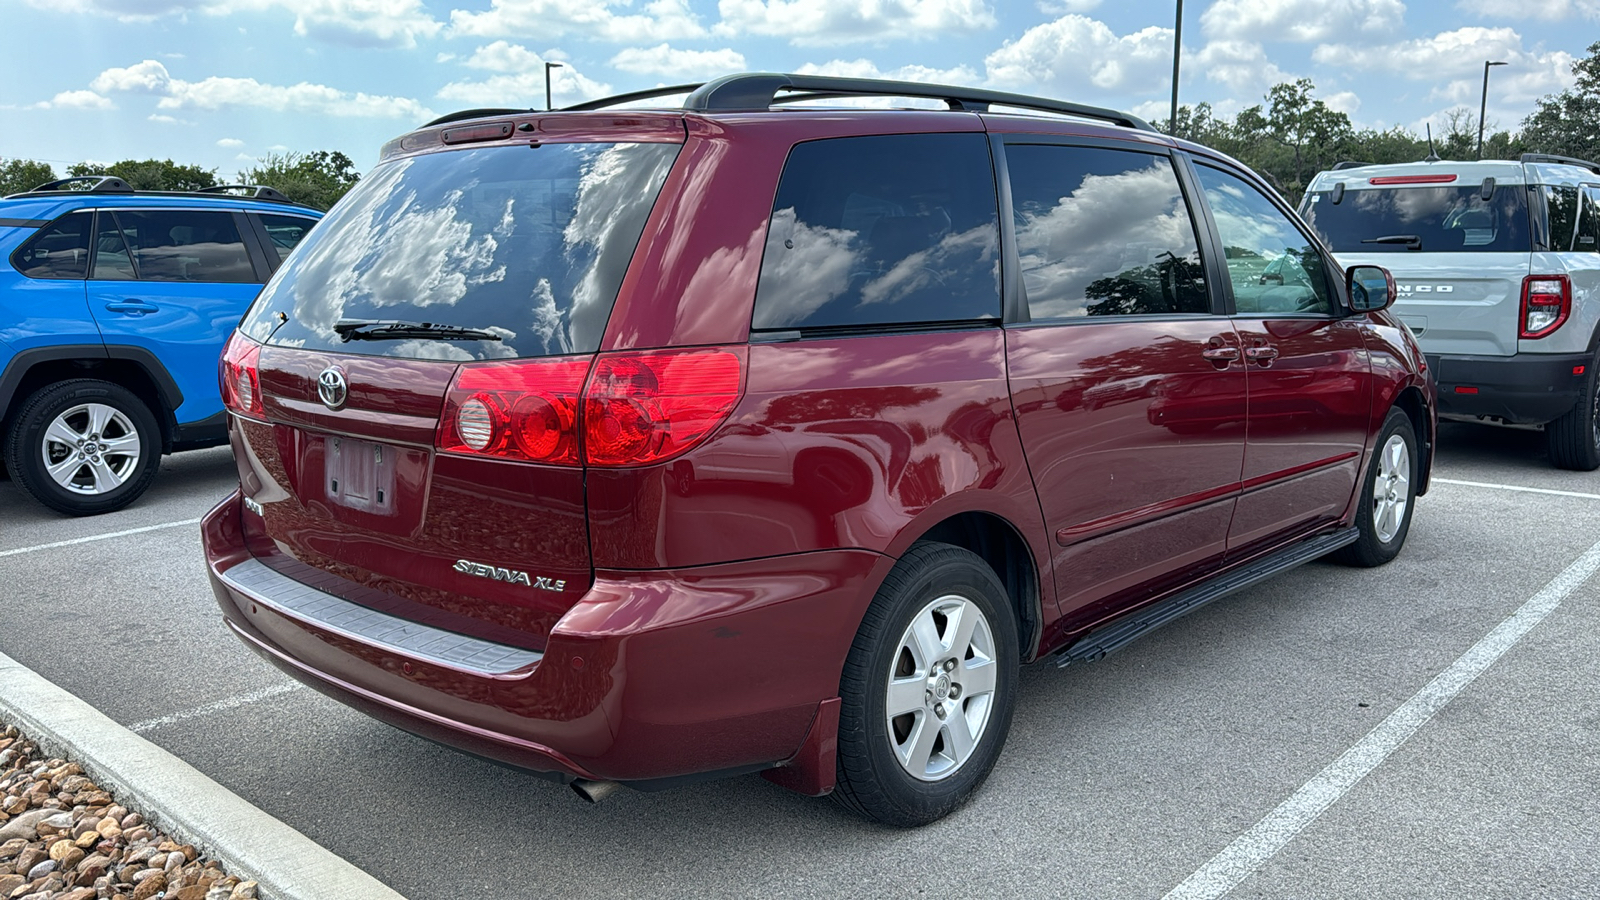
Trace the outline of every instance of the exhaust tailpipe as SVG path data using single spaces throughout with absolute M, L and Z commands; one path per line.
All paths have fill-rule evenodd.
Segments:
M 596 804 L 609 797 L 622 786 L 616 782 L 610 781 L 593 781 L 581 778 L 577 778 L 570 783 L 570 787 L 577 795 L 590 804 Z

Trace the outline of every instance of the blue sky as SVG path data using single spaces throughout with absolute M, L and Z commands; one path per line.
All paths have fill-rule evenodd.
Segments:
M 0 158 L 29 157 L 54 163 L 156 157 L 214 167 L 227 179 L 268 151 L 342 150 L 366 170 L 384 141 L 444 112 L 478 106 L 544 106 L 544 61 L 562 61 L 553 81 L 556 105 L 664 84 L 695 81 L 738 70 L 798 71 L 976 84 L 1127 109 L 1153 119 L 1165 118 L 1170 88 L 1173 4 L 1132 0 L 578 0 L 0 0 L 5 12 L 0 54 Z M 1437 126 L 1451 107 L 1477 108 L 1484 59 L 1508 61 L 1491 76 L 1488 123 L 1514 127 L 1541 95 L 1570 86 L 1570 65 L 1600 33 L 1600 0 L 1187 0 L 1181 103 L 1210 102 L 1226 115 L 1257 102 L 1272 83 L 1302 76 L 1314 79 L 1319 96 L 1363 126 Z

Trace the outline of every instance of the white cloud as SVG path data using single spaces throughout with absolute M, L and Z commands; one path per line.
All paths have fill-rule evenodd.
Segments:
M 161 114 L 152 114 L 147 117 L 148 121 L 164 124 L 177 124 L 190 125 L 195 124 L 185 120 L 181 120 L 169 115 Z
M 1481 97 L 1484 60 L 1506 61 L 1507 67 L 1497 67 L 1491 76 L 1491 101 L 1529 106 L 1540 96 L 1572 85 L 1572 56 L 1564 51 L 1531 51 L 1523 49 L 1521 36 L 1512 28 L 1467 27 L 1426 37 L 1387 45 L 1360 46 L 1324 45 L 1317 47 L 1311 57 L 1320 64 L 1356 69 L 1392 72 L 1406 78 L 1435 83 L 1429 100 L 1471 104 Z
M 544 61 L 557 61 L 553 51 L 542 56 L 519 45 L 501 40 L 479 47 L 461 64 L 470 68 L 500 73 L 480 81 L 459 81 L 448 83 L 436 93 L 439 98 L 475 106 L 490 107 L 518 107 L 543 108 L 545 95 Z M 551 89 L 557 106 L 598 98 L 613 93 L 610 85 L 587 78 L 568 62 L 550 71 Z
M 1192 70 L 1202 72 L 1207 80 L 1224 84 L 1238 96 L 1253 96 L 1263 93 L 1275 84 L 1293 80 L 1294 76 L 1285 72 L 1269 59 L 1262 44 L 1244 41 L 1212 41 L 1193 56 Z
M 733 49 L 710 50 L 706 51 L 675 49 L 665 42 L 652 48 L 626 48 L 610 59 L 610 65 L 622 71 L 671 77 L 680 80 L 710 77 L 741 71 L 747 69 L 745 57 Z
M 1069 15 L 1030 29 L 1015 41 L 1009 41 L 986 57 L 989 80 L 999 86 L 1036 90 L 1055 96 L 1082 97 L 1090 87 L 1100 92 L 1149 93 L 1170 84 L 1173 29 L 1153 26 L 1120 37 L 1102 22 L 1079 15 Z
M 649 0 L 639 14 L 618 14 L 613 7 L 629 7 L 629 0 L 491 0 L 491 9 L 481 13 L 458 9 L 451 11 L 449 36 L 489 37 L 510 36 L 557 37 L 572 34 L 591 39 L 628 43 L 701 37 L 707 32 L 684 0 Z
M 785 38 L 795 45 L 834 45 L 843 43 L 899 41 L 941 37 L 949 33 L 992 28 L 997 20 L 985 0 L 719 0 L 720 21 L 712 31 L 722 37 L 749 34 Z
M 244 146 L 245 142 L 239 139 L 233 138 L 223 138 L 216 142 L 217 146 L 225 148 L 235 148 Z
M 1040 11 L 1048 15 L 1058 16 L 1073 13 L 1081 13 L 1088 12 L 1100 6 L 1103 0 L 1042 0 L 1037 5 Z
M 93 91 L 85 90 L 75 90 L 57 93 L 51 100 L 37 103 L 36 108 L 60 108 L 86 110 L 100 110 L 113 109 L 114 105 L 111 100 Z
M 1207 35 L 1219 40 L 1317 41 L 1354 32 L 1391 32 L 1401 28 L 1405 7 L 1403 0 L 1218 0 L 1201 15 L 1201 27 Z
M 122 21 L 149 21 L 169 15 L 181 14 L 197 10 L 207 5 L 209 0 L 26 0 L 27 4 L 37 8 L 59 13 L 97 13 L 114 16 Z
M 980 76 L 968 66 L 958 66 L 952 69 L 938 69 L 917 65 L 910 65 L 887 71 L 881 70 L 867 58 L 852 60 L 835 59 L 821 64 L 807 63 L 795 69 L 796 74 L 856 78 L 885 79 L 926 84 L 973 85 L 980 81 Z M 900 98 L 886 96 L 831 99 L 804 105 L 843 106 L 864 108 L 919 107 L 946 109 L 947 105 L 943 101 Z
M 90 83 L 96 91 L 125 91 L 160 96 L 157 106 L 160 110 L 213 109 L 235 106 L 349 117 L 432 118 L 434 113 L 410 98 L 346 92 L 329 86 L 304 82 L 288 86 L 263 83 L 251 78 L 220 77 L 214 76 L 195 82 L 174 78 L 160 62 L 146 60 L 133 66 L 105 70 Z
M 1579 16 L 1591 19 L 1600 19 L 1600 0 L 1500 0 L 1462 0 L 1456 4 L 1458 9 L 1479 15 L 1509 19 L 1538 19 L 1550 21 L 1557 21 Z
M 295 15 L 294 32 L 300 36 L 343 45 L 412 48 L 419 38 L 432 38 L 443 28 L 443 23 L 432 19 L 420 0 L 26 0 L 30 5 L 55 12 L 94 13 L 112 16 L 122 21 L 141 22 L 198 12 L 221 17 L 242 10 L 264 10 L 281 8 Z M 181 58 L 181 54 L 168 54 L 169 58 Z

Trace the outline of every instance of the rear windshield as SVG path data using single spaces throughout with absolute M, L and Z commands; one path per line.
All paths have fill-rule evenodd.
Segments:
M 659 190 L 681 145 L 575 143 L 486 148 L 431 153 L 381 165 L 365 178 L 303 241 L 265 288 L 241 325 L 247 335 L 272 344 L 384 356 L 469 360 L 544 356 L 596 351 L 622 279 Z M 405 334 L 402 339 L 362 340 L 350 324 L 390 322 L 462 328 L 499 339 L 444 340 Z
M 1346 191 L 1341 203 L 1333 204 L 1329 191 L 1307 195 L 1304 216 L 1334 252 L 1412 252 L 1406 242 L 1370 242 L 1379 237 L 1417 237 L 1422 252 L 1525 252 L 1530 250 L 1526 186 L 1510 185 L 1496 188 L 1488 201 L 1482 199 L 1480 186 L 1376 188 Z

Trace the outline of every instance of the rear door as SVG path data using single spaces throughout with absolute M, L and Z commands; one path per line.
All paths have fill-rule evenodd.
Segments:
M 1227 317 L 1215 311 L 1190 206 L 1169 154 L 1110 146 L 1080 146 L 1025 134 L 1006 138 L 1004 160 L 1027 320 L 1007 328 L 1007 358 L 1017 421 L 1055 553 L 1054 564 L 1062 614 L 1092 621 L 1217 566 L 1222 558 L 1238 489 L 1245 444 L 1246 380 L 1239 338 Z
M 1237 174 L 1202 163 L 1195 167 L 1227 266 L 1226 289 L 1232 294 L 1234 321 L 1242 343 L 1248 390 L 1248 425 L 1240 499 L 1227 541 L 1232 555 L 1338 519 L 1347 507 L 1357 480 L 1371 416 L 1369 359 L 1362 330 L 1366 316 L 1348 316 L 1337 299 L 1333 267 L 1313 242 L 1270 197 Z
M 244 215 L 223 210 L 151 209 L 101 210 L 97 217 L 87 291 L 88 302 L 107 344 L 140 348 L 152 354 L 175 380 L 184 400 L 174 412 L 177 423 L 199 422 L 223 412 L 215 368 L 224 342 L 258 292 L 266 274 L 256 268 L 242 237 Z
M 618 289 L 678 144 L 551 143 L 456 149 L 380 164 L 295 250 L 239 327 L 258 350 L 263 419 L 236 417 L 235 447 L 247 509 L 244 526 L 253 553 L 268 566 L 321 589 L 408 619 L 502 643 L 542 649 L 550 627 L 592 583 L 585 480 L 576 456 L 573 405 L 603 333 Z M 534 445 L 552 453 L 531 462 Z
M 87 273 L 93 212 L 83 211 L 68 214 L 38 229 L 9 257 L 13 272 L 6 273 L 4 289 L 0 289 L 0 335 L 16 353 L 40 347 L 73 347 L 83 355 L 104 356 L 100 333 L 86 304 L 84 282 Z

